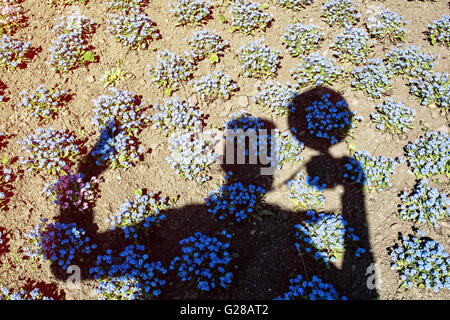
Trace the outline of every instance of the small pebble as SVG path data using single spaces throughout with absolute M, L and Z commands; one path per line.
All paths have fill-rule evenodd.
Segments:
M 247 107 L 248 105 L 248 97 L 246 96 L 239 96 L 237 100 L 238 104 L 242 107 Z

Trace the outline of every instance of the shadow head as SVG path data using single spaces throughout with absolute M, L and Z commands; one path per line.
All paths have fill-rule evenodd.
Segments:
M 354 113 L 348 109 L 348 105 L 344 98 L 335 91 L 329 88 L 322 87 L 318 87 L 299 94 L 294 97 L 293 102 L 295 110 L 289 114 L 288 123 L 293 135 L 307 147 L 326 153 L 331 146 L 344 140 L 349 133 L 355 120 Z
M 232 182 L 239 181 L 247 185 L 251 184 L 261 186 L 267 191 L 271 188 L 273 180 L 273 174 L 276 169 L 276 163 L 271 161 L 275 156 L 271 147 L 271 142 L 275 136 L 273 135 L 275 128 L 274 124 L 270 121 L 255 117 L 244 111 L 230 115 L 230 120 L 226 123 L 225 132 L 225 138 L 222 168 L 227 175 L 228 182 Z

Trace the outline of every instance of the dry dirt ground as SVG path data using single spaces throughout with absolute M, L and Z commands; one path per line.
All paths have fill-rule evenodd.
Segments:
M 38 122 L 29 118 L 18 106 L 21 90 L 31 91 L 41 84 L 51 85 L 58 84 L 73 93 L 73 98 L 64 110 L 50 123 L 55 129 L 68 128 L 87 141 L 85 145 L 87 151 L 98 141 L 99 133 L 91 122 L 94 115 L 92 100 L 107 92 L 100 78 L 108 70 L 117 65 L 120 58 L 124 61 L 123 68 L 128 74 L 127 79 L 116 84 L 117 88 L 131 91 L 142 96 L 148 106 L 163 103 L 164 95 L 151 81 L 147 73 L 147 65 L 156 65 L 157 50 L 169 49 L 180 54 L 189 47 L 183 39 L 190 38 L 196 29 L 174 27 L 175 19 L 168 10 L 168 2 L 164 0 L 151 1 L 144 10 L 156 23 L 163 38 L 153 42 L 148 50 L 129 51 L 110 37 L 106 30 L 108 16 L 106 1 L 91 0 L 85 5 L 80 5 L 79 10 L 98 25 L 91 42 L 99 61 L 64 75 L 56 74 L 45 62 L 49 57 L 54 19 L 78 9 L 73 7 L 59 9 L 50 7 L 45 1 L 26 0 L 21 4 L 26 10 L 28 25 L 16 33 L 15 38 L 31 41 L 31 46 L 40 50 L 25 68 L 9 72 L 1 69 L 0 78 L 6 85 L 5 95 L 10 100 L 0 105 L 0 130 L 8 135 L 7 144 L 1 150 L 1 155 L 7 155 L 9 159 L 24 155 L 17 141 L 30 134 L 39 126 Z M 272 187 L 265 200 L 272 214 L 264 217 L 262 222 L 256 222 L 240 227 L 241 243 L 236 243 L 236 265 L 252 259 L 257 262 L 248 263 L 245 270 L 236 270 L 236 289 L 216 298 L 271 299 L 287 291 L 289 275 L 303 271 L 292 242 L 293 235 L 278 227 L 295 220 L 285 181 L 304 166 L 318 152 L 307 149 L 302 154 L 305 160 L 276 173 Z M 292 80 L 289 70 L 299 62 L 287 53 L 280 40 L 286 26 L 296 17 L 300 22 L 316 24 L 326 31 L 326 39 L 318 51 L 331 58 L 330 44 L 342 28 L 331 28 L 320 18 L 320 8 L 324 1 L 318 0 L 303 10 L 294 13 L 274 5 L 269 1 L 260 0 L 274 16 L 274 21 L 265 34 L 258 32 L 253 37 L 229 32 L 229 25 L 220 23 L 221 1 L 213 1 L 213 16 L 204 27 L 209 30 L 215 29 L 232 44 L 216 66 L 206 61 L 201 62 L 193 78 L 211 73 L 215 69 L 220 69 L 237 81 L 240 91 L 228 102 L 215 102 L 207 104 L 194 97 L 202 111 L 209 116 L 206 122 L 207 128 L 222 125 L 230 113 L 245 109 L 254 115 L 271 121 L 281 130 L 289 129 L 287 117 L 275 118 L 248 99 L 248 105 L 238 102 L 240 96 L 250 97 L 256 95 L 260 81 L 239 76 L 240 66 L 234 54 L 238 48 L 254 39 L 264 37 L 267 45 L 282 51 L 281 67 L 275 80 L 282 81 Z M 41 218 L 56 219 L 60 209 L 41 194 L 45 181 L 55 181 L 51 176 L 21 172 L 14 181 L 14 193 L 9 204 L 9 211 L 0 213 L 0 226 L 5 227 L 9 234 L 9 251 L 0 256 L 0 283 L 11 288 L 33 281 L 45 284 L 66 299 L 99 299 L 94 293 L 95 281 L 83 281 L 80 289 L 70 289 L 52 273 L 49 263 L 24 258 L 24 249 L 28 244 L 24 235 L 37 225 Z M 102 171 L 101 194 L 95 206 L 95 220 L 100 232 L 108 229 L 105 219 L 115 213 L 126 198 L 133 198 L 136 189 L 143 188 L 171 197 L 181 195 L 174 209 L 203 205 L 206 195 L 223 182 L 225 173 L 218 164 L 211 169 L 213 180 L 201 185 L 176 175 L 165 160 L 169 153 L 167 139 L 155 129 L 148 126 L 138 137 L 147 152 L 144 159 L 129 171 L 109 170 Z M 374 259 L 380 270 L 381 282 L 378 292 L 380 299 L 450 299 L 448 290 L 435 293 L 431 291 L 415 289 L 408 291 L 401 289 L 398 275 L 390 267 L 390 258 L 386 249 L 397 241 L 398 232 L 410 234 L 412 223 L 397 218 L 398 192 L 411 189 L 416 179 L 405 163 L 401 164 L 393 178 L 393 186 L 380 193 L 365 193 L 367 226 Z M 441 115 L 437 109 L 422 107 L 414 96 L 410 95 L 407 81 L 397 77 L 388 95 L 416 109 L 417 113 L 414 129 L 405 136 L 397 136 L 377 131 L 369 116 L 378 103 L 360 91 L 355 91 L 342 79 L 333 86 L 333 90 L 341 92 L 351 108 L 364 117 L 355 132 L 354 142 L 359 150 L 364 149 L 375 155 L 394 157 L 404 155 L 404 146 L 424 133 L 423 128 L 448 132 L 448 116 Z M 375 5 L 382 4 L 409 20 L 406 44 L 421 45 L 423 52 L 441 56 L 435 64 L 434 71 L 449 72 L 449 50 L 443 46 L 432 46 L 424 33 L 428 24 L 450 11 L 448 1 L 413 1 L 399 0 L 373 1 L 359 0 L 362 18 L 356 27 L 363 27 L 367 9 Z M 194 233 L 197 227 L 206 229 L 208 216 L 191 214 L 186 210 L 173 210 L 180 217 L 173 217 L 173 225 L 163 224 L 160 235 L 155 235 L 155 241 L 168 241 L 155 248 L 155 254 L 167 263 L 178 249 L 170 235 L 183 228 Z M 439 229 L 423 227 L 427 234 L 450 250 L 450 230 L 445 222 Z M 326 191 L 326 211 L 341 211 L 342 185 Z M 174 283 L 172 290 L 168 285 L 162 298 L 201 298 L 195 292 L 180 290 Z M 350 156 L 344 142 L 329 150 L 334 157 Z M 378 42 L 373 57 L 382 57 L 394 44 Z M 262 249 L 250 258 L 242 257 L 253 243 L 260 243 Z M 188 84 L 174 95 L 185 99 L 193 95 Z M 448 188 L 448 180 L 439 186 L 440 190 Z M 273 249 L 282 253 L 272 256 Z M 289 261 L 298 264 L 287 267 Z M 274 256 L 279 261 L 270 261 Z

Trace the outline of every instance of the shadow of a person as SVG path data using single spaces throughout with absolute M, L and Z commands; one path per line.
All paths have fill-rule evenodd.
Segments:
M 230 244 L 230 253 L 233 257 L 234 275 L 233 284 L 229 290 L 217 292 L 205 292 L 199 295 L 197 288 L 180 281 L 176 272 L 169 271 L 166 275 L 167 284 L 159 299 L 271 299 L 283 293 L 286 281 L 292 268 L 288 266 L 288 261 L 292 262 L 298 258 L 293 245 L 294 237 L 293 227 L 294 221 L 290 221 L 288 212 L 281 214 L 282 210 L 274 206 L 264 205 L 259 209 L 272 213 L 262 219 L 230 225 L 216 219 L 204 203 L 198 203 L 165 212 L 166 218 L 158 229 L 152 232 L 146 232 L 143 222 L 133 226 L 135 230 L 139 230 L 136 238 L 125 238 L 123 228 L 99 232 L 94 220 L 95 210 L 91 207 L 81 213 L 69 207 L 65 208 L 61 206 L 58 221 L 62 223 L 76 223 L 78 227 L 84 229 L 92 242 L 98 245 L 97 251 L 89 253 L 76 253 L 71 265 L 79 265 L 81 273 L 81 280 L 92 280 L 95 276 L 89 271 L 97 265 L 97 256 L 104 255 L 108 250 L 112 259 L 119 263 L 121 253 L 126 247 L 137 244 L 144 245 L 152 261 L 161 261 L 163 266 L 168 267 L 174 257 L 180 254 L 180 241 L 198 232 L 212 236 L 224 229 L 231 228 L 234 234 Z M 264 188 L 268 193 L 272 187 L 273 177 L 269 175 L 261 176 L 261 165 L 248 163 L 238 164 L 233 160 L 231 164 L 223 164 L 222 169 L 226 172 L 232 171 L 233 175 L 225 184 L 230 185 L 238 181 L 247 186 L 252 184 Z M 93 177 L 99 177 L 107 167 L 97 165 L 97 158 L 95 151 L 103 148 L 104 139 L 100 138 L 96 145 L 80 164 L 78 171 L 83 174 L 83 180 L 87 182 Z M 57 278 L 65 280 L 70 276 L 55 261 L 50 268 Z M 266 122 L 264 127 L 269 130 L 274 128 L 272 123 Z M 291 260 L 284 259 L 286 255 L 291 255 Z M 104 129 L 102 135 L 109 134 Z M 299 265 L 297 260 L 293 265 Z
M 288 120 L 290 128 L 295 128 L 293 134 L 308 147 L 320 152 L 320 154 L 310 159 L 306 166 L 307 174 L 311 177 L 319 177 L 318 185 L 326 184 L 326 188 L 332 189 L 340 184 L 343 188 L 341 199 L 342 216 L 355 231 L 355 234 L 359 237 L 358 246 L 365 250 L 360 258 L 356 258 L 353 251 L 348 249 L 351 245 L 347 236 L 344 245 L 345 249 L 341 270 L 331 267 L 330 274 L 335 281 L 338 289 L 350 299 L 372 299 L 377 297 L 376 289 L 368 283 L 371 272 L 369 267 L 373 266 L 374 262 L 370 243 L 364 192 L 362 184 L 351 181 L 346 175 L 348 171 L 349 158 L 345 156 L 338 158 L 333 157 L 329 152 L 329 148 L 334 144 L 341 142 L 350 134 L 351 124 L 355 120 L 345 100 L 339 94 L 328 88 L 315 88 L 299 95 L 294 99 L 295 112 L 291 113 Z M 324 101 L 325 94 L 332 105 L 340 104 L 341 109 L 330 107 L 312 110 L 311 106 L 315 103 Z M 357 164 L 358 168 L 352 169 L 363 173 L 361 165 Z M 330 133 L 328 138 L 323 138 L 327 128 Z M 326 119 L 335 119 L 327 122 Z
M 272 299 L 280 295 L 287 290 L 287 281 L 291 273 L 296 270 L 300 261 L 294 245 L 295 239 L 294 225 L 299 222 L 299 216 L 294 213 L 282 209 L 278 206 L 265 202 L 263 197 L 261 202 L 257 203 L 246 219 L 239 222 L 228 220 L 227 228 L 233 231 L 233 236 L 230 241 L 230 250 L 233 256 L 234 273 L 231 287 L 228 291 L 230 299 L 245 300 L 255 300 Z M 276 128 L 272 122 L 247 115 L 243 117 L 244 121 L 228 129 L 258 128 L 255 140 L 237 135 L 235 142 L 230 145 L 228 139 L 224 151 L 224 162 L 221 167 L 227 174 L 226 187 L 235 184 L 241 184 L 249 191 L 250 186 L 261 187 L 264 191 L 264 195 L 272 191 L 273 185 L 273 171 L 264 169 L 269 169 L 273 164 L 261 164 L 262 157 L 271 159 L 276 156 L 271 149 L 272 130 Z M 257 163 L 251 161 L 250 152 L 259 151 Z M 239 148 L 244 143 L 245 156 L 239 160 L 240 153 Z M 237 206 L 236 211 L 249 209 L 247 202 L 243 207 Z M 232 146 L 232 157 L 227 156 Z M 227 130 L 227 139 L 232 135 Z M 266 148 L 261 148 L 263 143 L 267 143 Z M 263 132 L 259 130 L 267 130 Z
M 98 246 L 97 251 L 86 254 L 77 254 L 72 264 L 80 265 L 81 272 L 81 280 L 95 279 L 90 270 L 97 265 L 97 256 L 102 255 L 109 251 L 113 260 L 123 260 L 121 253 L 126 247 L 137 244 L 145 246 L 151 261 L 160 261 L 167 269 L 174 257 L 180 255 L 180 241 L 198 232 L 211 236 L 218 234 L 221 230 L 228 229 L 233 233 L 228 251 L 232 257 L 233 277 L 232 284 L 228 290 L 200 293 L 195 285 L 181 282 L 175 271 L 169 271 L 165 277 L 167 282 L 158 298 L 163 299 L 272 299 L 288 291 L 288 279 L 294 274 L 302 273 L 307 270 L 310 275 L 317 275 L 334 286 L 336 279 L 340 280 L 340 289 L 349 297 L 364 298 L 363 294 L 348 294 L 350 284 L 354 284 L 365 276 L 359 272 L 366 264 L 357 266 L 356 272 L 350 257 L 345 257 L 343 270 L 327 269 L 309 257 L 299 257 L 294 245 L 296 241 L 294 225 L 301 223 L 306 217 L 301 214 L 284 210 L 277 206 L 262 202 L 256 209 L 255 218 L 249 218 L 242 222 L 230 224 L 217 220 L 204 203 L 190 205 L 180 208 L 166 211 L 166 218 L 158 229 L 147 232 L 143 222 L 133 226 L 135 230 L 139 230 L 136 238 L 126 238 L 122 228 L 100 232 L 94 222 L 95 209 L 91 208 L 81 214 L 61 207 L 59 221 L 66 223 L 76 222 Z M 365 220 L 364 200 L 362 192 L 352 185 L 344 183 L 339 175 L 324 175 L 314 171 L 318 168 L 325 170 L 324 160 L 329 160 L 333 174 L 342 167 L 346 159 L 337 160 L 326 154 L 308 164 L 308 173 L 313 176 L 319 175 L 323 178 L 332 179 L 326 185 L 344 184 L 345 194 L 343 198 L 344 218 L 353 224 L 355 220 L 361 221 Z M 273 175 L 261 175 L 262 164 L 250 164 L 247 157 L 244 163 L 231 162 L 223 164 L 222 170 L 233 173 L 226 183 L 228 186 L 238 181 L 247 186 L 252 184 L 264 188 L 267 194 L 272 189 Z M 99 177 L 106 167 L 96 165 L 96 158 L 91 151 L 81 164 L 78 171 L 84 174 L 84 180 L 89 181 L 91 177 Z M 69 275 L 56 263 L 52 263 L 52 271 L 58 279 L 67 279 Z M 302 132 L 304 124 L 299 123 L 299 117 L 289 118 L 291 126 Z M 358 229 L 361 241 L 368 241 L 367 232 L 361 222 Z M 298 110 L 302 103 L 307 103 L 308 98 L 303 99 L 301 95 L 296 102 Z M 266 121 L 262 127 L 269 130 L 274 128 L 273 124 Z M 102 143 L 101 138 L 93 150 L 98 149 Z M 107 274 L 101 279 L 108 279 Z M 304 143 L 310 147 L 314 144 Z M 368 257 L 367 262 L 373 261 Z

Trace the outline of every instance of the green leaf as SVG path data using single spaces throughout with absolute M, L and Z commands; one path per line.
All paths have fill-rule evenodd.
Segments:
M 142 189 L 138 189 L 134 192 L 139 196 L 142 196 L 143 194 L 143 193 Z
M 119 156 L 119 162 L 123 162 L 126 161 L 126 156 L 122 154 Z
M 347 142 L 348 148 L 348 150 L 352 153 L 354 153 L 356 151 L 356 147 L 355 143 L 351 142 Z
M 220 21 L 223 23 L 227 23 L 227 21 L 226 17 L 222 14 L 220 14 Z
M 262 218 L 259 216 L 255 214 L 250 214 L 251 217 L 259 221 L 262 221 Z
M 219 62 L 219 58 L 217 54 L 216 53 L 212 53 L 210 56 L 210 59 L 209 59 L 212 64 L 217 63 L 215 62 Z
M 178 195 L 174 196 L 171 200 L 170 198 L 170 204 L 172 205 L 176 204 L 176 203 L 178 199 Z
M 164 90 L 164 94 L 168 96 L 171 96 L 172 94 L 172 89 L 170 88 L 168 88 Z
M 272 211 L 266 209 L 261 211 L 261 215 L 265 215 L 272 216 L 274 215 Z
M 89 51 L 85 52 L 83 56 L 83 60 L 87 62 L 93 62 L 95 61 L 95 57 L 93 52 L 92 51 Z
M 2 159 L 2 163 L 5 164 L 6 164 L 8 160 L 8 156 L 6 154 Z

